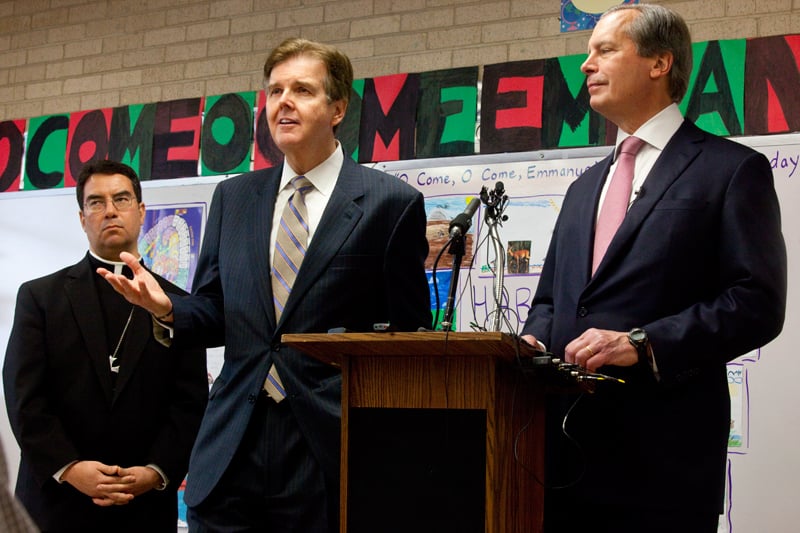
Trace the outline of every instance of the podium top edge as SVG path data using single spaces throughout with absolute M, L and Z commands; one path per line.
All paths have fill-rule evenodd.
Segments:
M 284 334 L 281 339 L 282 343 L 291 346 L 322 360 L 335 363 L 348 356 L 452 356 L 461 357 L 476 356 L 492 356 L 497 358 L 510 360 L 520 357 L 531 357 L 539 353 L 534 348 L 508 333 L 499 332 L 371 332 L 369 333 L 322 333 Z

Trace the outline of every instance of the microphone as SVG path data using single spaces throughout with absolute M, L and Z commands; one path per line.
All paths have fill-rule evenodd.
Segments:
M 497 181 L 493 193 L 495 197 L 500 198 L 503 196 L 505 192 L 504 185 L 502 181 Z
M 449 228 L 449 234 L 451 238 L 458 237 L 466 234 L 471 226 L 473 217 L 481 203 L 480 198 L 473 198 L 462 213 L 458 214 L 450 223 Z
M 508 216 L 502 215 L 508 201 L 508 197 L 505 193 L 504 185 L 502 181 L 497 181 L 493 190 L 488 190 L 484 186 L 481 192 L 481 199 L 487 208 L 485 217 L 488 219 L 506 221 Z

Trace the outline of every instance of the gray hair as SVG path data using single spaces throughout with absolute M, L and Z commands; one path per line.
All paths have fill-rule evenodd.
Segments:
M 637 11 L 639 15 L 633 18 L 622 30 L 635 44 L 639 56 L 648 57 L 665 52 L 670 52 L 673 56 L 673 63 L 670 73 L 670 96 L 675 103 L 681 102 L 687 90 L 693 62 L 690 30 L 685 21 L 678 13 L 664 6 L 652 4 L 637 4 L 635 5 L 620 5 L 612 7 L 603 14 L 601 19 L 612 13 L 627 10 Z

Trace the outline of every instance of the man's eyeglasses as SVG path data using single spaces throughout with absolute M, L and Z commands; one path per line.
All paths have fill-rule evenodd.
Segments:
M 108 199 L 104 198 L 91 198 L 84 203 L 84 207 L 87 212 L 93 214 L 98 214 L 106 212 L 108 203 Z M 137 205 L 135 199 L 130 196 L 124 195 L 112 198 L 111 201 L 117 211 L 127 211 Z

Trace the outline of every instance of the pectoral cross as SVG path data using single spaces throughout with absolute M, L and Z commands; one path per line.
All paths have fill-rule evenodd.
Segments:
M 117 357 L 114 355 L 109 355 L 109 361 L 110 369 L 112 373 L 119 373 L 119 369 L 120 367 L 117 363 L 116 367 L 115 364 L 117 361 Z

